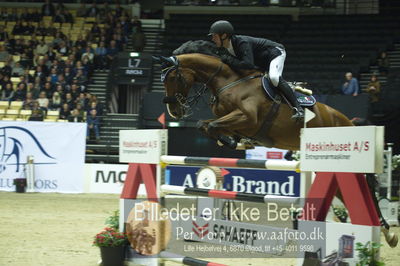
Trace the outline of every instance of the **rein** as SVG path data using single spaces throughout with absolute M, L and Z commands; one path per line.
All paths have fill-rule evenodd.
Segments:
M 233 82 L 228 84 L 221 88 L 217 89 L 216 93 L 216 97 L 220 94 L 226 90 L 239 84 L 243 82 L 245 82 L 249 80 L 262 77 L 264 75 L 259 74 L 258 75 L 250 76 L 245 77 Z
M 210 76 L 206 82 L 202 84 L 201 88 L 195 91 L 195 95 L 187 97 L 180 93 L 176 93 L 172 96 L 165 96 L 162 102 L 166 104 L 173 103 L 178 103 L 184 109 L 185 117 L 187 117 L 193 114 L 192 107 L 200 101 L 201 96 L 205 94 L 208 88 L 207 86 L 218 74 L 222 70 L 223 66 L 222 60 L 217 70 Z M 174 65 L 166 68 L 162 70 L 161 81 L 165 83 L 167 77 L 172 71 L 176 71 L 176 75 L 175 79 L 177 84 L 181 84 L 185 87 L 188 85 L 184 77 L 180 72 L 178 59 L 176 57 L 172 57 L 174 61 Z M 259 73 L 258 75 L 248 76 L 228 84 L 223 87 L 216 90 L 216 95 L 212 96 L 211 104 L 214 104 L 219 94 L 220 94 L 226 90 L 239 84 L 256 78 L 263 77 Z

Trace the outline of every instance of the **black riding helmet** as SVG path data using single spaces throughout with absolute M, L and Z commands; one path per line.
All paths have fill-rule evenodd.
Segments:
M 213 23 L 210 28 L 208 36 L 210 36 L 213 34 L 224 34 L 224 33 L 230 36 L 234 34 L 234 29 L 232 25 L 229 21 L 224 20 L 220 20 Z

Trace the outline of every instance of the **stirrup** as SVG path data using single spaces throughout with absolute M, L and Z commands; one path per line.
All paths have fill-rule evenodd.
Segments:
M 292 115 L 291 119 L 296 120 L 303 120 L 304 118 L 304 111 L 301 107 L 299 108 L 293 107 L 293 109 L 295 112 L 296 113 Z

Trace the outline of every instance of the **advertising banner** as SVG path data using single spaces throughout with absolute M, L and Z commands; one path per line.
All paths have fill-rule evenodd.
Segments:
M 285 156 L 288 151 L 286 150 L 279 149 L 275 148 L 268 148 L 261 146 L 257 146 L 253 149 L 246 150 L 246 159 L 270 160 L 285 160 Z
M 231 191 L 260 194 L 268 194 L 280 196 L 287 196 L 300 197 L 300 174 L 292 171 L 277 171 L 253 169 L 227 168 L 223 170 L 226 174 L 224 177 L 224 188 Z M 169 166 L 166 168 L 165 179 L 167 184 L 171 185 L 191 187 L 195 187 L 196 174 L 200 168 L 199 167 L 177 166 Z
M 124 184 L 128 168 L 128 164 L 85 164 L 85 193 L 93 193 L 116 194 L 121 194 Z M 139 187 L 138 195 L 146 195 L 146 191 L 144 186 L 142 183 Z
M 52 192 L 75 193 L 83 192 L 85 149 L 86 127 L 86 123 L 28 122 L 0 121 L 0 156 L 1 160 L 0 173 L 0 190 L 7 191 L 16 191 L 12 181 L 16 178 L 25 178 L 27 158 L 29 156 L 33 156 L 34 162 L 34 177 L 35 175 L 34 188 L 34 192 Z
M 137 163 L 156 164 L 160 162 L 160 155 L 168 154 L 166 149 L 168 138 L 168 130 L 120 130 L 119 137 L 119 158 L 120 162 L 127 163 Z
M 302 171 L 331 172 L 373 173 L 382 173 L 383 169 L 384 128 L 375 126 L 362 126 L 358 127 L 317 128 L 308 128 L 303 130 L 301 140 L 301 153 L 300 158 Z

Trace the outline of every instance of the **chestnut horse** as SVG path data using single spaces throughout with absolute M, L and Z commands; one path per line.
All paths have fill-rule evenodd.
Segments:
M 162 77 L 166 93 L 164 101 L 167 105 L 168 112 L 174 118 L 179 119 L 186 116 L 191 106 L 206 90 L 210 90 L 214 99 L 211 103 L 211 107 L 216 118 L 200 122 L 199 128 L 210 137 L 232 148 L 237 148 L 236 140 L 242 138 L 253 140 L 257 144 L 290 150 L 300 150 L 300 134 L 301 124 L 291 119 L 292 111 L 288 105 L 268 99 L 263 90 L 261 80 L 262 72 L 256 70 L 236 71 L 223 62 L 230 62 L 229 55 L 219 52 L 214 45 L 203 41 L 192 41 L 186 43 L 174 51 L 175 56 L 167 57 L 157 57 L 163 66 Z M 330 127 L 353 126 L 352 122 L 344 115 L 338 111 L 324 104 L 318 102 L 310 109 L 315 113 L 316 117 L 307 123 L 307 127 Z M 397 245 L 398 237 L 388 231 L 388 226 L 381 213 L 374 193 L 372 193 L 383 226 L 382 230 L 389 245 L 393 247 Z M 203 84 L 203 88 L 193 96 L 189 96 L 189 91 L 195 83 Z M 265 128 L 269 129 L 264 132 Z
M 243 138 L 253 140 L 256 144 L 290 150 L 299 150 L 300 142 L 300 130 L 303 124 L 291 120 L 292 110 L 287 104 L 277 104 L 273 107 L 275 102 L 266 97 L 261 84 L 261 72 L 256 70 L 239 72 L 233 70 L 219 58 L 213 56 L 197 53 L 183 54 L 168 58 L 160 57 L 164 68 L 164 85 L 166 92 L 165 102 L 169 113 L 173 118 L 179 119 L 185 116 L 193 99 L 187 96 L 194 83 L 204 84 L 204 88 L 210 90 L 215 99 L 211 105 L 212 110 L 217 118 L 199 122 L 199 127 L 206 135 L 236 149 L 236 143 L 234 139 L 228 139 L 224 136 L 232 136 L 236 139 Z M 309 122 L 306 127 L 326 127 L 353 126 L 352 122 L 344 115 L 338 111 L 324 104 L 317 102 L 311 109 L 317 116 Z M 275 114 L 271 115 L 272 109 L 275 109 Z M 265 128 L 265 122 L 270 124 Z M 266 132 L 259 132 L 266 128 Z

